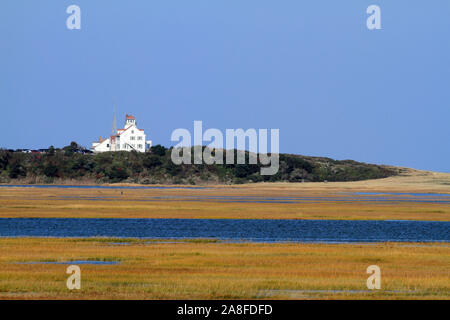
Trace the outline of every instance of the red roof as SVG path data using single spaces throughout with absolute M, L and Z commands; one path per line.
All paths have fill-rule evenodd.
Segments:
M 127 119 L 135 120 L 136 118 L 134 116 L 126 114 L 126 119 L 129 120 Z
M 122 132 L 118 132 L 117 136 L 119 136 L 129 129 L 133 127 L 131 126 L 127 127 L 129 128 L 123 129 L 119 129 L 117 130 Z
M 104 141 L 108 139 L 106 138 L 102 139 L 97 140 L 99 141 L 94 141 L 94 143 L 96 143 L 100 144 L 104 142 Z

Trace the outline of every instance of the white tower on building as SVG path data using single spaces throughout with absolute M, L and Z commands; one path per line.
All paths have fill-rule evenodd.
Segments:
M 152 144 L 152 140 L 146 140 L 146 135 L 143 129 L 139 129 L 137 126 L 136 119 L 133 115 L 126 114 L 125 125 L 123 129 L 119 129 L 112 135 L 108 138 L 102 139 L 100 136 L 99 141 L 93 142 L 91 149 L 94 153 L 106 152 L 111 151 L 130 151 L 145 152 L 149 150 Z

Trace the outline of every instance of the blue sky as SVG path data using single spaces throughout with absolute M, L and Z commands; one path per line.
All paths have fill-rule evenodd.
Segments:
M 0 106 L 2 125 L 0 147 L 17 148 L 61 147 L 75 141 L 87 146 L 100 135 L 105 136 L 111 132 L 113 102 L 117 103 L 118 123 L 121 127 L 126 111 L 135 115 L 154 143 L 169 146 L 171 132 L 177 128 L 193 129 L 193 120 L 202 120 L 204 128 L 280 128 L 280 152 L 321 156 L 450 172 L 450 104 L 450 1 L 310 0 L 306 1 L 290 0 L 275 1 L 259 0 L 170 0 L 166 1 L 46 0 L 3 0 L 0 5 Z M 366 27 L 366 9 L 371 3 L 381 6 L 382 30 L 369 31 Z M 81 30 L 68 30 L 66 8 L 72 4 L 80 5 L 82 13 Z

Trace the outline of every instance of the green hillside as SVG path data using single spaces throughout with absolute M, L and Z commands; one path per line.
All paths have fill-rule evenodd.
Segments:
M 149 153 L 125 152 L 109 152 L 98 154 L 87 153 L 74 142 L 70 145 L 61 149 L 50 148 L 43 151 L 26 151 L 0 150 L 0 183 L 56 183 L 67 181 L 86 183 L 115 183 L 119 182 L 147 184 L 204 184 L 213 183 L 230 184 L 266 181 L 271 182 L 297 182 L 350 181 L 383 178 L 399 174 L 395 168 L 384 166 L 362 163 L 350 160 L 339 161 L 328 158 L 315 157 L 287 154 L 280 154 L 279 161 L 279 170 L 277 174 L 270 176 L 264 176 L 260 175 L 261 164 L 219 165 L 215 164 L 211 165 L 175 165 L 171 160 L 171 150 L 159 145 L 152 147 Z M 249 155 L 246 153 L 247 160 Z

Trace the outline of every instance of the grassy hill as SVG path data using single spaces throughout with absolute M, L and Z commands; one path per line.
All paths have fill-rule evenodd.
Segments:
M 114 183 L 118 182 L 148 184 L 231 184 L 266 181 L 271 182 L 298 182 L 353 181 L 383 178 L 399 174 L 399 170 L 392 167 L 362 163 L 350 160 L 341 161 L 320 157 L 312 157 L 288 154 L 280 154 L 279 161 L 279 170 L 277 174 L 270 176 L 260 176 L 260 164 L 225 165 L 184 165 L 175 165 L 171 160 L 171 150 L 159 145 L 152 147 L 149 153 L 125 152 L 109 152 L 98 154 L 86 154 L 75 142 L 70 145 L 61 149 L 50 148 L 40 152 L 26 153 L 21 151 L 5 150 L 0 150 L 0 183 L 25 183 L 30 184 L 71 182 L 76 183 Z M 247 160 L 250 154 L 246 153 Z

